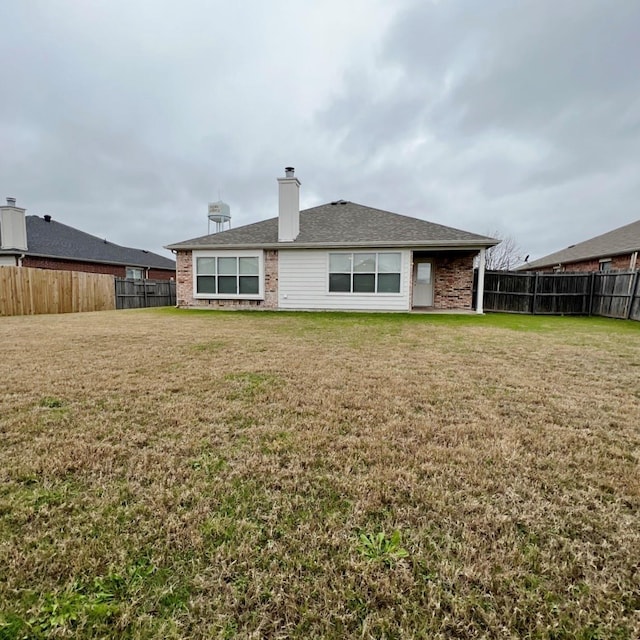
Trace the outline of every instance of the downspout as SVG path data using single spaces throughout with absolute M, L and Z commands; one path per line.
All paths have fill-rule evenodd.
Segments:
M 476 309 L 476 314 L 483 314 L 484 281 L 485 273 L 486 253 L 486 249 L 482 248 L 479 254 L 478 275 L 477 286 Z
M 26 255 L 24 253 L 17 257 L 17 265 L 18 267 L 22 267 L 23 265 L 23 260 Z
M 634 271 L 636 269 L 637 263 L 638 251 L 636 251 L 631 254 L 630 265 L 630 271 Z

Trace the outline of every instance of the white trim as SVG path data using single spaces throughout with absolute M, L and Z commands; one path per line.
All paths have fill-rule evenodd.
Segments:
M 403 289 L 403 285 L 404 253 L 398 250 L 372 249 L 368 251 L 360 249 L 346 250 L 327 250 L 326 255 L 325 284 L 325 295 L 332 297 L 342 297 L 346 298 L 357 297 L 375 296 L 376 299 L 381 298 L 396 298 L 404 295 Z M 352 255 L 358 253 L 372 253 L 376 254 L 376 265 L 375 280 L 376 284 L 379 273 L 377 269 L 377 255 L 381 253 L 388 253 L 399 254 L 400 258 L 400 287 L 398 292 L 345 292 L 333 292 L 329 290 L 330 278 L 330 256 L 333 254 L 348 254 Z
M 484 312 L 483 308 L 484 288 L 485 269 L 486 259 L 486 252 L 485 248 L 482 248 L 479 253 L 478 277 L 477 286 L 476 309 L 476 314 L 483 314 Z
M 248 251 L 250 250 L 243 251 L 231 250 L 229 251 L 219 250 L 192 251 L 192 269 L 193 299 L 237 300 L 264 300 L 264 252 L 261 250 Z M 259 290 L 258 294 L 219 294 L 197 293 L 197 258 L 212 258 L 216 257 L 234 257 L 238 258 L 245 257 L 257 257 L 259 266 L 258 271 L 258 276 Z
M 0 266 L 21 266 L 17 262 L 18 257 L 14 255 L 8 254 L 0 254 Z
M 607 272 L 612 270 L 612 266 L 613 262 L 612 258 L 601 258 L 603 259 L 599 259 L 599 272 Z M 604 266 L 607 265 L 606 267 Z
M 135 266 L 125 266 L 125 278 L 129 279 L 140 280 L 144 280 L 148 278 L 148 270 L 143 267 Z M 127 275 L 129 271 L 133 271 L 140 272 L 141 276 L 140 278 L 136 278 L 135 276 L 131 276 Z
M 436 258 L 431 256 L 423 257 L 416 257 L 414 253 L 411 265 L 410 274 L 412 286 L 411 289 L 411 309 L 420 308 L 434 308 L 435 292 Z M 416 303 L 415 296 L 418 264 L 423 264 L 430 264 L 431 286 L 430 296 L 431 300 L 431 304 L 427 305 L 417 305 Z

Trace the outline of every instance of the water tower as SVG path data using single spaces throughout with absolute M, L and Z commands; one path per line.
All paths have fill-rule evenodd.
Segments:
M 231 218 L 229 205 L 220 200 L 220 201 L 208 204 L 208 233 L 211 234 L 211 222 L 215 222 L 215 233 L 217 233 L 225 230 L 225 224 L 228 224 L 228 229 L 231 229 Z

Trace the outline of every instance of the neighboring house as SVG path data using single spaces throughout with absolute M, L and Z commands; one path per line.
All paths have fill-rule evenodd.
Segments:
M 17 266 L 111 274 L 115 276 L 139 279 L 175 279 L 175 261 L 145 250 L 124 247 L 55 221 L 49 216 L 25 215 L 25 209 L 15 206 L 15 199 L 7 197 L 7 206 L 0 206 L 0 266 Z
M 640 268 L 638 257 L 640 250 L 640 220 L 631 223 L 549 255 L 518 267 L 518 271 L 530 271 L 585 272 L 619 270 L 634 270 Z
M 371 310 L 406 311 L 416 308 L 447 309 L 472 309 L 473 263 L 475 255 L 481 255 L 478 313 L 482 312 L 483 267 L 485 250 L 499 242 L 495 239 L 342 200 L 299 211 L 299 183 L 292 168 L 286 168 L 286 177 L 279 179 L 279 217 L 170 245 L 177 255 L 177 300 L 179 306 L 187 308 L 257 308 L 299 310 Z

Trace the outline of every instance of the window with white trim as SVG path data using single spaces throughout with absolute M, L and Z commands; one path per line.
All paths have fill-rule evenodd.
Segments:
M 260 277 L 260 255 L 207 255 L 195 256 L 195 294 L 204 297 L 257 297 L 261 296 Z
M 144 269 L 142 268 L 130 267 L 126 267 L 126 279 L 144 279 Z
M 600 259 L 599 264 L 599 271 L 602 272 L 608 271 L 612 270 L 612 260 L 610 259 Z
M 342 252 L 329 254 L 329 293 L 373 293 L 377 294 L 394 293 L 400 293 L 402 254 L 398 252 Z

